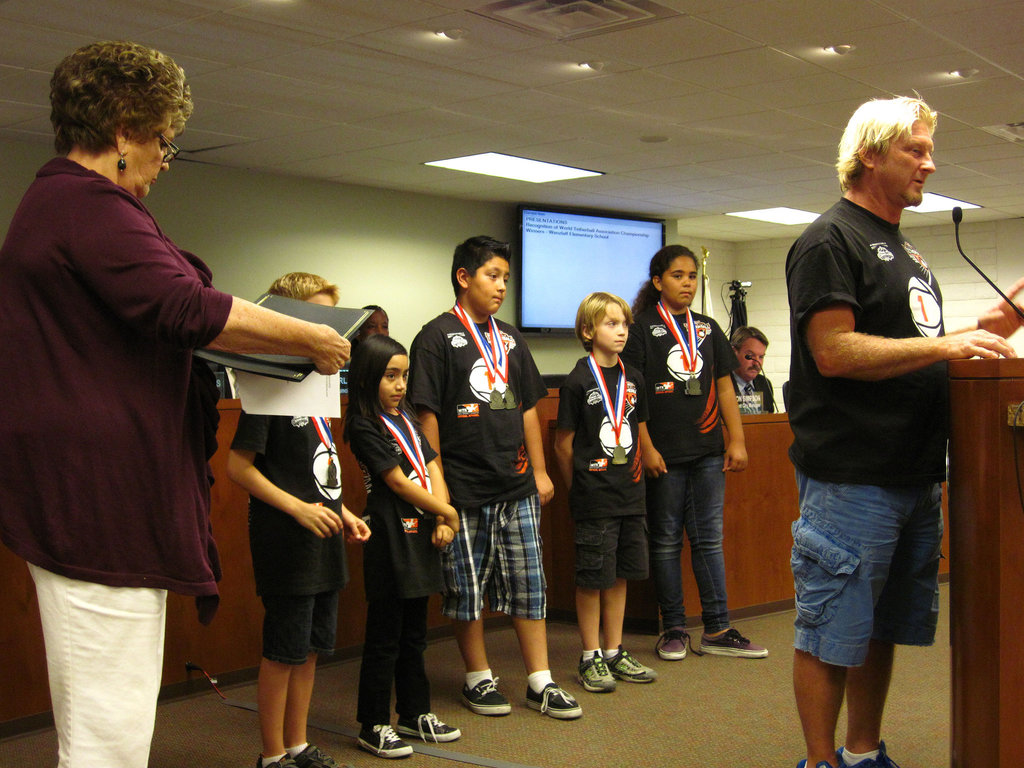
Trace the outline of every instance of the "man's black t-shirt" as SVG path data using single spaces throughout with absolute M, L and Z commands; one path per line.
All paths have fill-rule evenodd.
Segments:
M 938 337 L 944 333 L 941 292 L 932 272 L 913 244 L 894 225 L 843 198 L 808 227 L 789 252 L 786 269 L 791 313 L 791 366 L 789 419 L 795 439 L 789 453 L 796 467 L 815 480 L 888 486 L 937 482 L 944 479 L 948 395 L 945 363 L 938 363 L 902 376 L 876 381 L 821 376 L 804 337 L 805 321 L 819 309 L 838 303 L 849 305 L 855 316 L 855 332 L 890 338 Z

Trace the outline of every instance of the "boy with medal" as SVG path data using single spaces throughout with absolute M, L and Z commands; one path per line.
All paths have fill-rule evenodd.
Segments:
M 536 405 L 548 392 L 523 338 L 516 329 L 494 317 L 504 301 L 509 274 L 510 245 L 479 235 L 456 247 L 450 272 L 456 305 L 425 325 L 412 343 L 408 399 L 416 409 L 424 436 L 440 456 L 453 507 L 459 511 L 460 531 L 442 557 L 445 586 L 443 613 L 454 620 L 455 635 L 467 674 L 461 700 L 471 711 L 483 715 L 505 715 L 511 712 L 510 702 L 498 689 L 487 658 L 482 618 L 485 596 L 490 609 L 511 615 L 528 675 L 526 706 L 558 719 L 577 719 L 583 713 L 575 699 L 552 680 L 548 661 L 546 631 L 546 589 L 539 531 L 540 506 L 553 496 L 553 486 L 547 473 Z
M 648 684 L 656 679 L 655 671 L 641 664 L 621 645 L 628 579 L 641 580 L 648 577 L 648 554 L 640 444 L 646 432 L 647 399 L 641 374 L 634 367 L 624 365 L 618 354 L 625 346 L 632 315 L 628 306 L 620 297 L 598 291 L 584 298 L 576 317 L 576 335 L 590 355 L 580 359 L 561 387 L 554 449 L 569 492 L 569 505 L 575 523 L 576 605 L 583 652 L 579 662 L 577 680 L 587 692 L 612 692 L 617 680 Z
M 647 478 L 646 499 L 652 574 L 664 629 L 656 648 L 662 660 L 681 660 L 686 656 L 689 643 L 682 589 L 681 556 L 684 532 L 689 541 L 693 568 L 701 600 L 703 629 L 699 652 L 748 658 L 765 658 L 767 650 L 750 642 L 731 626 L 728 611 L 723 547 L 724 471 L 744 471 L 747 457 L 740 414 L 730 376 L 738 362 L 723 332 L 713 318 L 690 311 L 699 283 L 696 256 L 683 245 L 668 245 L 657 252 L 651 260 L 648 279 L 632 305 L 636 323 L 621 356 L 644 376 L 650 416 L 647 432 L 640 433 L 643 463 Z
M 229 478 L 250 493 L 249 536 L 257 592 L 264 603 L 263 645 L 258 677 L 257 696 L 262 745 L 256 768 L 318 768 L 335 765 L 333 759 L 306 741 L 306 725 L 318 655 L 334 651 L 339 591 L 349 580 L 344 540 L 365 542 L 371 533 L 365 523 L 342 504 L 341 468 L 327 418 L 255 415 L 242 411 L 226 465 Z M 267 293 L 334 307 L 338 299 L 338 287 L 316 275 L 299 272 L 286 274 L 272 284 Z

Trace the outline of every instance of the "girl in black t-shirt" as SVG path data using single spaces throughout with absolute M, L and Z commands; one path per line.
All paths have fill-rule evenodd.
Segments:
M 368 492 L 366 512 L 372 533 L 364 552 L 364 579 L 368 603 L 366 630 L 358 693 L 359 746 L 384 758 L 402 757 L 414 751 L 398 734 L 436 742 L 451 742 L 461 737 L 461 731 L 440 721 L 430 710 L 430 691 L 423 660 L 426 641 L 428 598 L 442 588 L 439 551 L 450 543 L 459 528 L 457 511 L 448 503 L 448 495 L 437 457 L 422 435 L 405 399 L 409 362 L 404 346 L 387 336 L 375 335 L 364 340 L 353 353 L 349 375 L 349 402 L 344 425 L 344 438 L 361 464 Z M 390 705 L 392 682 L 396 693 L 397 730 L 390 726 Z

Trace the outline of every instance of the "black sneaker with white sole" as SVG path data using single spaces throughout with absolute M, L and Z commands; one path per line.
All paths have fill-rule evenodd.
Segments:
M 528 685 L 526 697 L 528 707 L 556 719 L 576 719 L 583 715 L 582 709 L 574 697 L 553 682 L 546 685 L 541 693 L 536 693 Z
M 497 678 L 483 680 L 472 688 L 464 686 L 462 694 L 463 703 L 474 713 L 487 716 L 502 716 L 511 713 L 511 706 L 507 698 L 497 690 Z
M 413 754 L 413 748 L 400 739 L 389 724 L 374 725 L 370 728 L 362 727 L 357 740 L 358 746 L 383 758 L 402 758 Z
M 444 743 L 455 741 L 462 735 L 460 730 L 443 722 L 433 713 L 429 712 L 419 716 L 414 720 L 408 720 L 398 719 L 396 730 L 399 735 L 420 739 L 425 742 Z

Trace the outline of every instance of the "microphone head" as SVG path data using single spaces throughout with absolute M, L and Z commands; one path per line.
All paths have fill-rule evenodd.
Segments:
M 952 219 L 955 224 L 961 223 L 963 216 L 963 211 L 961 207 L 957 206 L 952 209 Z

